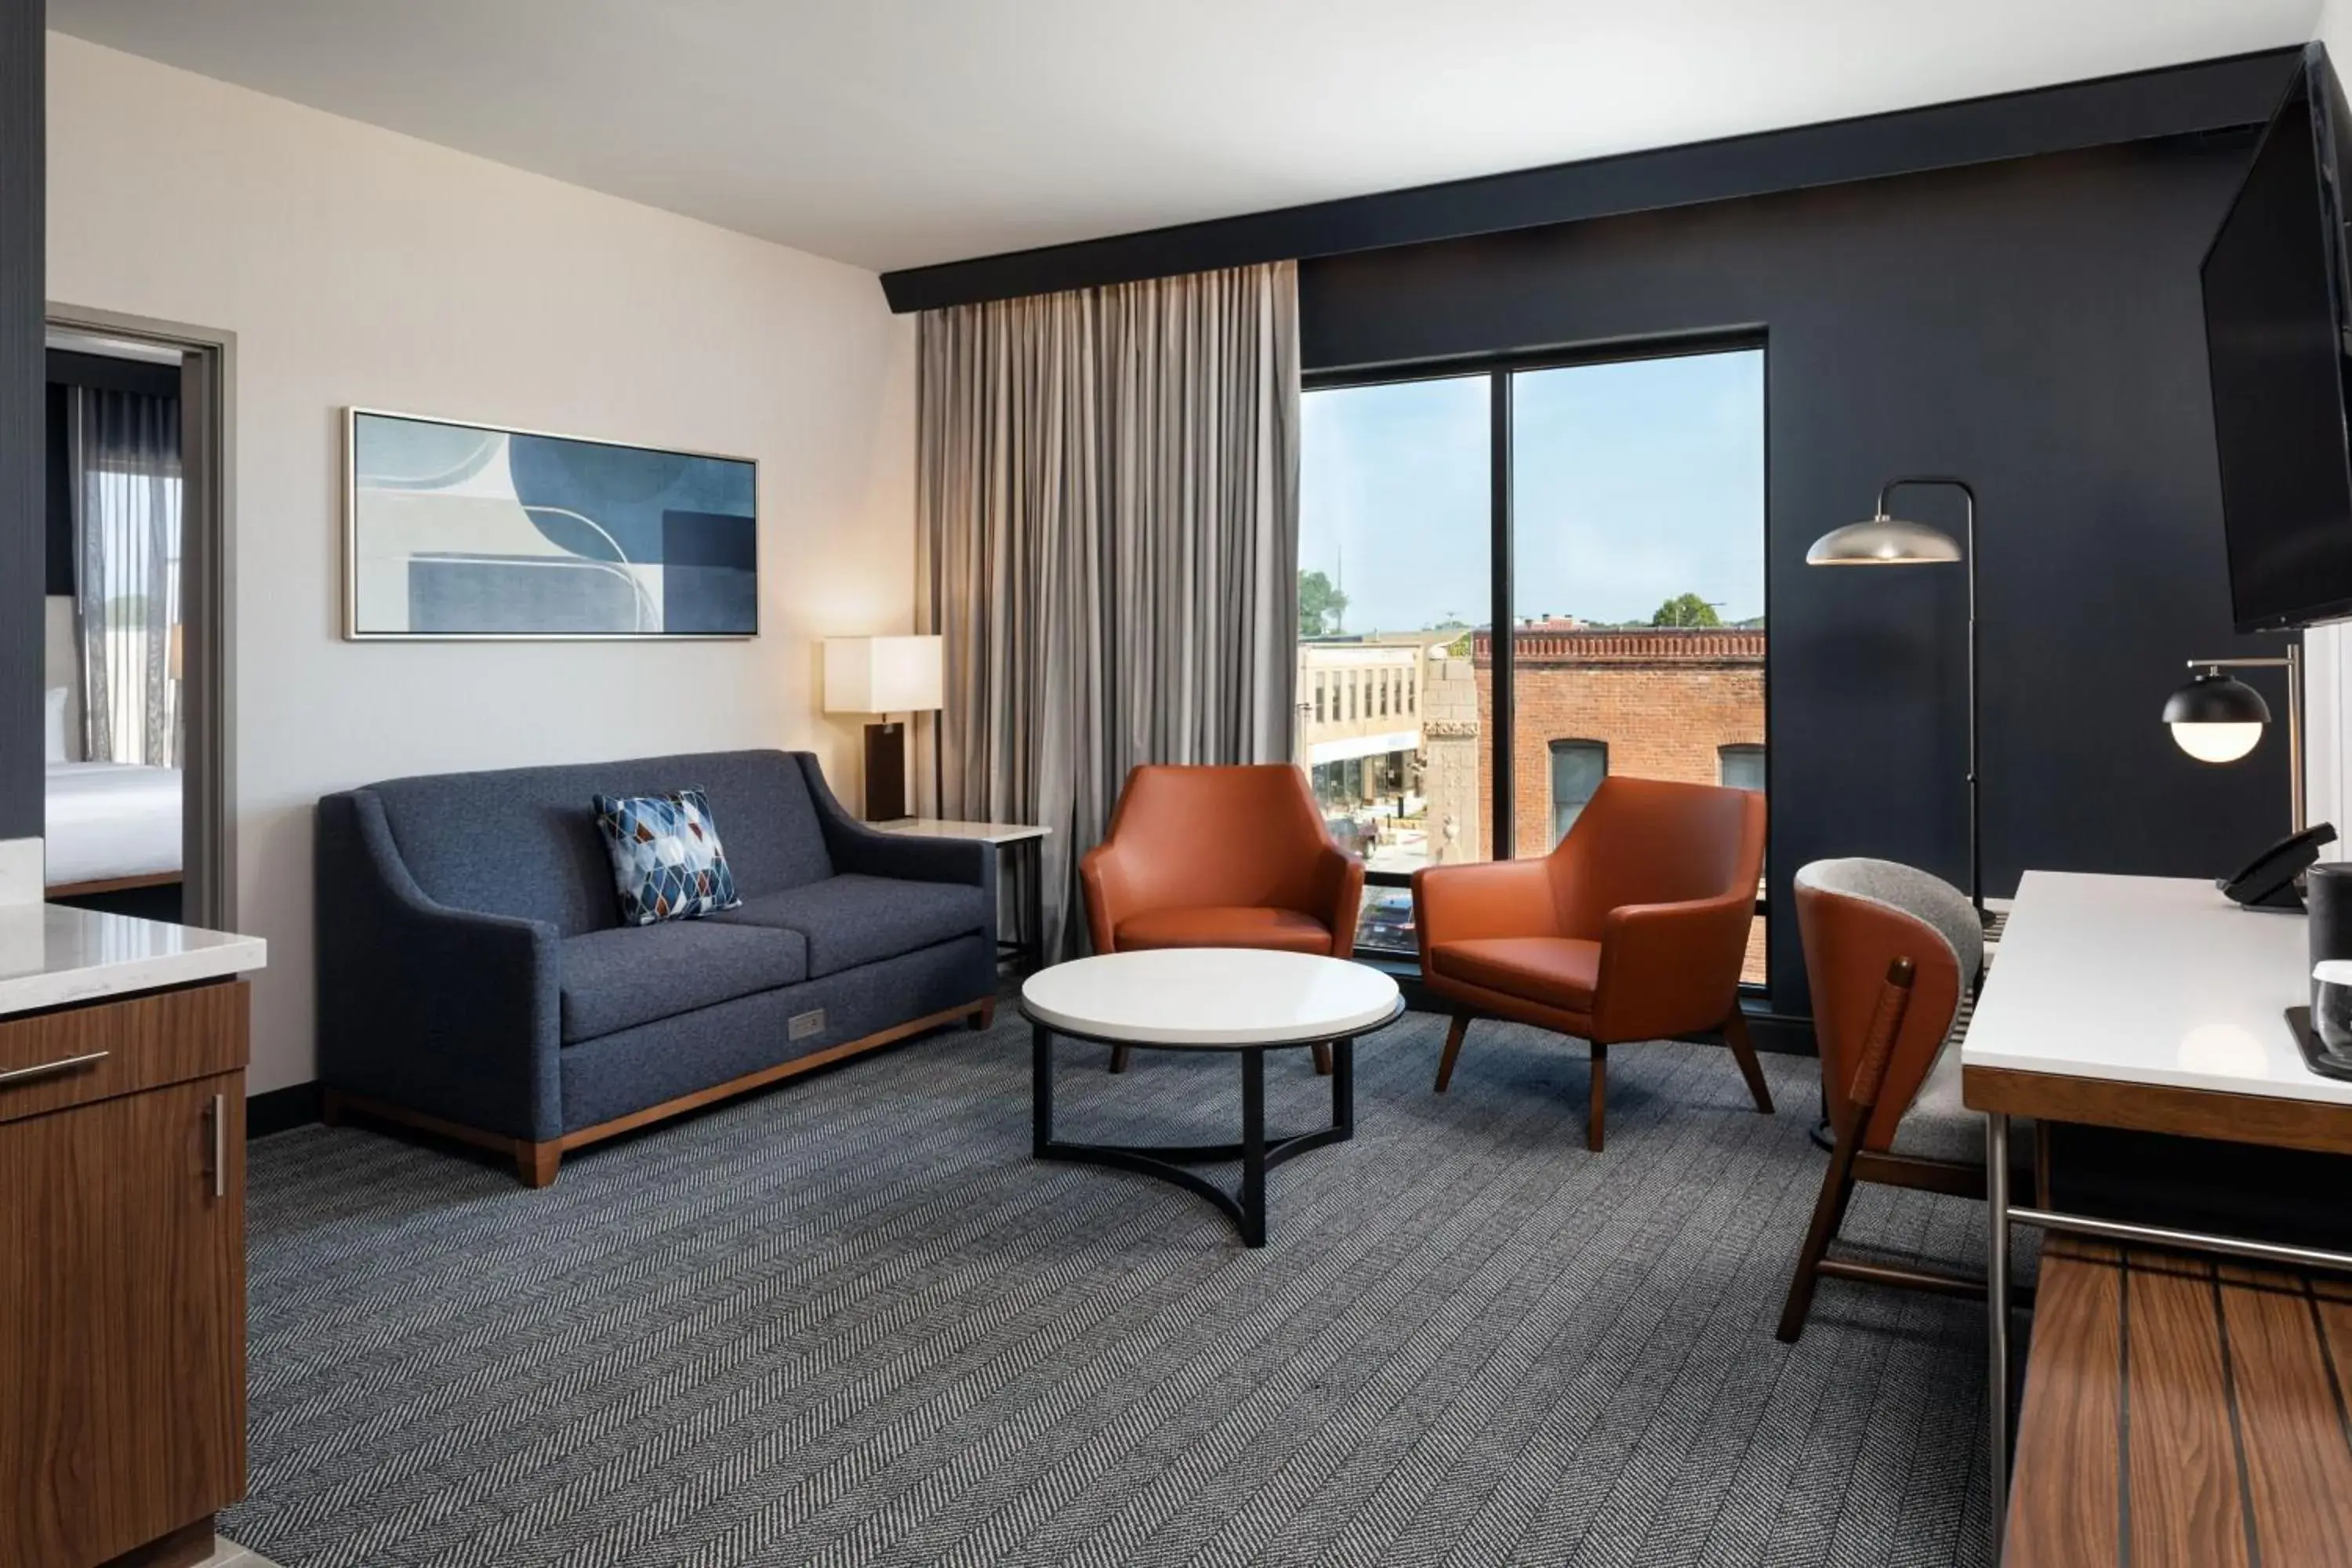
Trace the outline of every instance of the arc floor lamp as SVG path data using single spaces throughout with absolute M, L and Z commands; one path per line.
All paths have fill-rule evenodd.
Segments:
M 1891 479 L 1880 488 L 1873 517 L 1832 530 L 1815 541 L 1806 554 L 1811 566 L 1895 566 L 1964 563 L 1967 570 L 1967 739 L 1966 769 L 1969 869 L 1969 891 L 1981 922 L 1985 915 L 1982 889 L 1979 750 L 1979 664 L 1976 517 L 1976 493 L 1965 480 L 1950 476 L 1922 475 Z M 1963 540 L 1958 541 L 1933 526 L 1894 517 L 1890 510 L 1890 495 L 1899 488 L 1931 486 L 1957 489 L 1966 500 Z

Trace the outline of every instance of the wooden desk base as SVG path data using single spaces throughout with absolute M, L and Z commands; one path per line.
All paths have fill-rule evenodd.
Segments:
M 2352 1563 L 2352 1438 L 2346 1415 L 2352 1374 L 2352 1281 L 2053 1235 L 2042 1249 L 2038 1301 L 2011 1483 L 2003 1563 L 2013 1568 L 2180 1565 L 2190 1568 Z

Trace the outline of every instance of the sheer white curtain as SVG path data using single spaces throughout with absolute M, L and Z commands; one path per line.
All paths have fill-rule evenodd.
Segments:
M 182 472 L 180 452 L 180 405 L 177 398 L 77 386 L 68 407 L 68 445 L 77 553 L 77 615 L 84 686 L 85 755 L 90 761 L 173 767 L 181 766 L 176 629 L 181 620 Z
M 1295 264 L 1282 263 L 925 312 L 919 323 L 919 543 L 924 629 L 945 635 L 947 700 L 937 727 L 943 816 L 1049 826 L 1040 854 L 1047 955 L 1074 952 L 1086 924 L 1076 917 L 1076 862 L 1101 836 L 1128 770 L 1140 763 L 1288 762 L 1291 753 L 1297 611 L 1298 379 Z

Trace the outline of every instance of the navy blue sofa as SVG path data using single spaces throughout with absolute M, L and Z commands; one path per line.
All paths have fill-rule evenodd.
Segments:
M 841 809 L 810 753 L 741 752 L 400 779 L 331 795 L 319 803 L 315 867 L 318 1047 L 323 1112 L 331 1122 L 357 1110 L 508 1152 L 529 1185 L 551 1182 L 562 1152 L 929 1027 L 992 1017 L 996 964 L 995 851 L 981 842 L 912 839 L 873 831 Z M 733 911 L 642 927 L 619 926 L 613 871 L 592 805 L 593 795 L 656 794 L 684 788 L 705 789 L 742 900 Z

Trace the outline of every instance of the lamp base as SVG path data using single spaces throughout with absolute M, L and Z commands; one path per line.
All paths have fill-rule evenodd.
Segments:
M 866 820 L 879 823 L 907 817 L 905 725 L 901 722 L 887 721 L 865 726 L 864 789 Z

